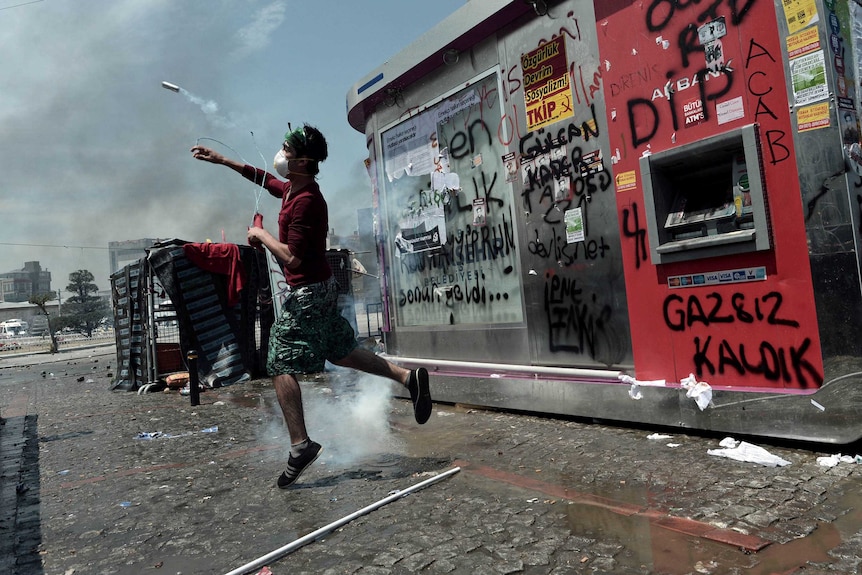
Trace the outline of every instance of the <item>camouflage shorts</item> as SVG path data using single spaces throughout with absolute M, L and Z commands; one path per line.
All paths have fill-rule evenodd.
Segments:
M 280 316 L 271 328 L 267 362 L 267 370 L 270 376 L 286 374 L 317 373 L 324 370 L 325 360 L 338 360 L 347 356 L 356 346 L 355 334 L 349 322 L 339 314 L 337 302 L 337 284 L 333 277 L 326 281 L 289 290 Z

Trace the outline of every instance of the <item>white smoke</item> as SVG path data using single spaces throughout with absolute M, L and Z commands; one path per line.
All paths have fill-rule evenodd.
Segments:
M 208 100 L 197 96 L 180 86 L 179 92 L 190 102 L 198 106 L 208 119 L 212 123 L 216 126 L 222 128 L 233 128 L 234 124 L 231 120 L 219 114 L 219 104 L 213 100 Z
M 323 446 L 324 450 L 319 462 L 325 463 L 330 471 L 353 468 L 359 463 L 381 455 L 400 454 L 405 446 L 393 432 L 389 424 L 392 395 L 391 382 L 386 379 L 347 369 L 327 365 L 334 370 L 329 372 L 325 383 L 301 383 L 306 425 L 310 438 Z M 266 431 L 266 443 L 275 441 L 285 446 L 284 453 L 286 459 L 290 439 L 280 411 L 276 404 L 273 414 L 273 423 Z

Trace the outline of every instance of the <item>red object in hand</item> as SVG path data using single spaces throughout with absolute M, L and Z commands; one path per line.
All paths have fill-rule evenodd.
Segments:
M 255 213 L 253 219 L 253 227 L 263 228 L 263 215 L 260 213 Z M 257 249 L 262 251 L 263 247 L 259 241 L 249 241 L 250 245 L 252 245 Z

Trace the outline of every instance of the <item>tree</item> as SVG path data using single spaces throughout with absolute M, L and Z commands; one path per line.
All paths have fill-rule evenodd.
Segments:
M 37 305 L 42 313 L 46 316 L 48 325 L 48 332 L 50 336 L 50 353 L 56 353 L 58 350 L 58 345 L 52 324 L 50 315 L 46 307 L 47 302 L 51 301 L 55 298 L 55 294 L 52 292 L 47 292 L 31 295 L 29 298 L 29 303 Z
M 98 293 L 98 287 L 93 283 L 94 277 L 92 273 L 87 270 L 79 270 L 69 274 L 69 283 L 66 287 L 66 291 L 73 293 L 63 304 L 63 314 L 60 319 L 63 327 L 70 327 L 85 333 L 89 337 L 102 320 L 109 315 L 110 310 L 107 304 L 100 297 L 91 294 Z

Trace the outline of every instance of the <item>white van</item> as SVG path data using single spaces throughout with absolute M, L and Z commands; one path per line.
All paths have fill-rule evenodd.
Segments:
M 19 319 L 11 319 L 1 322 L 0 323 L 0 338 L 20 337 L 27 335 L 28 329 L 28 325 L 26 321 Z

